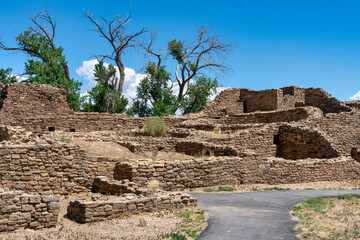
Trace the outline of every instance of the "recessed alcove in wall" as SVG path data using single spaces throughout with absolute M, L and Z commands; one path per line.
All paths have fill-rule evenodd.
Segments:
M 296 159 L 317 158 L 333 158 L 339 156 L 339 153 L 333 148 L 328 140 L 321 134 L 317 131 L 314 131 L 307 129 L 285 125 L 279 127 L 279 134 L 274 136 L 274 142 L 277 146 L 276 156 L 279 157 L 296 160 Z

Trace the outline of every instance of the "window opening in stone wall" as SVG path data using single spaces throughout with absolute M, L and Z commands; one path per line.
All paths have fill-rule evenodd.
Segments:
M 245 101 L 243 101 L 243 112 L 246 113 L 248 112 L 247 106 L 247 102 Z
M 70 132 L 75 132 L 75 128 L 70 128 Z
M 279 145 L 280 144 L 279 139 L 279 135 L 274 135 L 273 142 L 273 144 Z
M 48 127 L 48 131 L 54 132 L 55 131 L 55 127 Z

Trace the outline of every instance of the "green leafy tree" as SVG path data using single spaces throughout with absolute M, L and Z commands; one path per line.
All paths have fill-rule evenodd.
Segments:
M 197 76 L 194 82 L 195 83 L 190 84 L 188 87 L 186 96 L 182 99 L 180 106 L 181 109 L 184 114 L 197 112 L 198 111 L 209 101 L 211 95 L 216 93 L 218 87 L 218 83 L 216 79 L 212 79 L 208 77 L 202 76 L 198 77 Z
M 16 76 L 11 75 L 11 73 L 12 69 L 10 68 L 5 69 L 1 68 L 0 71 L 0 82 L 5 83 L 5 84 L 17 82 L 16 80 Z
M 69 107 L 74 110 L 80 110 L 80 95 L 79 91 L 81 86 L 81 82 L 75 80 L 70 77 L 68 65 L 64 55 L 63 54 L 63 47 L 57 47 L 54 42 L 55 37 L 56 21 L 46 10 L 44 13 L 38 13 L 35 17 L 30 19 L 34 25 L 34 27 L 30 26 L 28 30 L 25 31 L 16 37 L 18 47 L 8 47 L 3 44 L 5 43 L 0 42 L 0 49 L 4 50 L 22 52 L 28 55 L 30 58 L 25 64 L 25 74 L 29 76 L 29 82 L 35 84 L 49 84 L 55 87 L 65 89 Z
M 172 83 L 170 79 L 170 73 L 167 72 L 163 66 L 156 66 L 156 64 L 152 62 L 148 63 L 146 70 L 147 77 L 141 80 L 140 84 L 137 88 L 137 95 L 132 107 L 130 111 L 131 111 L 132 115 L 136 115 L 141 117 L 169 115 L 174 114 L 173 110 L 176 102 L 176 96 L 173 95 L 171 88 L 173 87 L 168 84 Z
M 196 39 L 192 41 L 182 41 L 174 39 L 168 43 L 168 49 L 169 53 L 176 61 L 175 77 L 179 87 L 178 97 L 179 103 L 178 108 L 182 107 L 181 104 L 183 99 L 187 93 L 185 89 L 190 86 L 190 82 L 197 79 L 196 77 L 203 75 L 203 71 L 214 70 L 226 71 L 227 67 L 224 62 L 225 56 L 229 53 L 231 45 L 230 43 L 221 42 L 221 36 L 217 35 L 211 33 L 211 28 L 204 26 L 200 27 L 196 27 L 197 33 Z
M 157 53 L 153 50 L 153 46 L 155 35 L 151 35 L 151 40 L 148 45 L 138 44 L 149 54 L 155 56 L 158 60 L 157 68 L 154 64 L 151 64 L 152 69 L 157 69 L 157 72 L 148 68 L 146 70 L 148 77 L 142 80 L 140 85 L 137 90 L 137 99 L 134 103 L 132 110 L 140 116 L 159 116 L 178 113 L 189 113 L 196 112 L 202 108 L 209 100 L 211 94 L 215 93 L 218 86 L 217 80 L 206 77 L 205 72 L 211 70 L 227 71 L 227 67 L 224 62 L 225 57 L 230 50 L 231 44 L 222 42 L 221 36 L 212 34 L 210 28 L 204 26 L 196 28 L 197 32 L 197 36 L 195 40 L 191 41 L 182 41 L 174 39 L 168 43 L 168 54 L 172 56 L 176 63 L 175 78 L 176 81 L 170 81 L 170 74 L 166 74 L 166 81 L 161 78 L 163 75 L 158 72 L 167 72 L 164 67 L 160 67 L 163 54 Z M 174 93 L 175 86 L 178 91 L 176 95 Z M 171 101 L 164 101 L 164 99 L 171 99 Z
M 94 76 L 97 84 L 82 100 L 82 107 L 85 112 L 102 112 L 117 113 L 121 113 L 125 112 L 128 100 L 117 91 L 114 87 L 114 82 L 117 82 L 116 71 L 115 67 L 111 64 L 106 68 L 101 60 L 96 66 L 95 64 Z

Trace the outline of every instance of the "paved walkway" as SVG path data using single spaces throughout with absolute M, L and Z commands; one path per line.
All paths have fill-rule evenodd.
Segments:
M 343 195 L 353 193 L 360 194 L 360 190 L 302 190 L 298 191 L 272 191 L 258 192 L 236 193 L 192 193 L 193 196 L 197 198 L 199 207 L 210 213 L 209 226 L 196 240 L 239 240 L 259 240 L 284 239 L 288 240 L 297 239 L 294 229 L 297 222 L 291 219 L 289 212 L 292 206 L 309 198 L 324 196 L 332 196 Z

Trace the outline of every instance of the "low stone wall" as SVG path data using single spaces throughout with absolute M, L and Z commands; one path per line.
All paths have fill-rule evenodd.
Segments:
M 137 195 L 148 195 L 150 190 L 146 189 L 137 187 L 135 183 L 131 182 L 127 179 L 120 181 L 114 180 L 110 180 L 106 177 L 105 176 L 95 177 L 92 188 L 92 193 L 99 193 L 109 195 L 114 195 L 119 196 L 123 194 L 129 193 L 133 193 Z
M 0 218 L 0 232 L 13 231 L 26 228 L 38 230 L 38 229 L 55 227 L 57 223 L 60 205 L 60 196 L 48 195 L 50 193 L 43 193 L 43 195 L 35 194 L 26 194 L 21 191 L 4 191 L 0 189 L 0 207 L 1 211 Z
M 160 188 L 169 191 L 184 188 L 193 188 L 232 184 L 255 183 L 277 184 L 286 183 L 295 183 L 325 181 L 339 181 L 360 179 L 360 164 L 351 158 L 315 159 L 298 160 L 296 161 L 273 157 L 266 157 L 253 154 L 241 158 L 237 157 L 225 157 L 214 159 L 201 159 L 187 160 L 179 162 L 170 162 L 146 160 L 123 163 L 116 163 L 114 178 L 118 180 L 127 179 L 136 183 L 140 186 L 146 186 L 150 180 L 155 179 L 159 181 Z
M 192 206 L 198 201 L 189 195 L 184 193 L 163 193 L 155 195 L 145 196 L 128 195 L 124 197 L 120 197 L 112 196 L 100 198 L 94 198 L 87 200 L 81 200 L 71 201 L 67 209 L 67 217 L 81 223 L 86 223 L 90 222 L 108 220 L 121 217 L 123 215 L 136 214 L 142 212 L 153 212 L 161 210 L 170 209 L 182 208 L 186 206 Z

